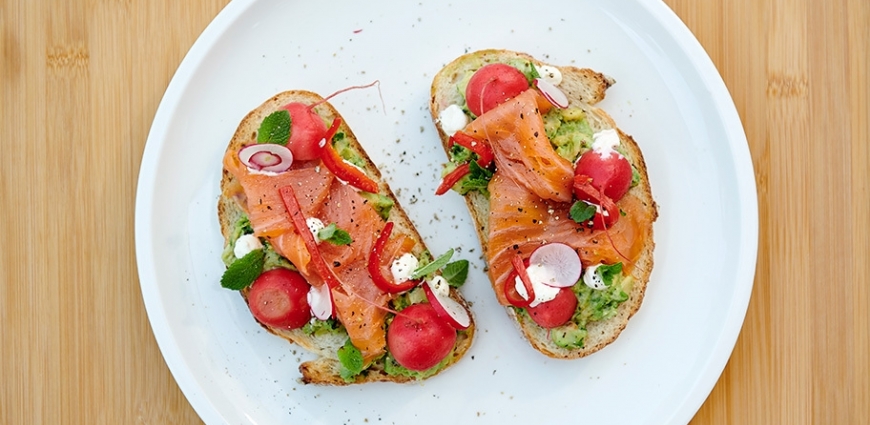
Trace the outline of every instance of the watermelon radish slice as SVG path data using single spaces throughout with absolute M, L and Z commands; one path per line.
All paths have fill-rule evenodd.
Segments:
M 438 314 L 444 320 L 457 330 L 463 330 L 468 328 L 471 323 L 471 318 L 466 309 L 460 304 L 449 296 L 449 288 L 446 295 L 433 286 L 444 285 L 448 285 L 445 279 L 438 275 L 433 281 L 428 281 L 422 286 L 429 302 Z
M 243 147 L 239 152 L 239 158 L 244 165 L 250 169 L 258 171 L 281 173 L 288 170 L 292 164 L 293 160 L 293 155 L 289 148 L 281 145 L 271 144 L 254 144 Z
M 312 285 L 307 295 L 307 299 L 311 309 L 312 314 L 318 319 L 322 320 L 326 320 L 333 316 L 334 310 L 334 305 L 331 292 L 327 284 L 322 284 L 318 286 Z
M 561 89 L 549 82 L 541 78 L 538 78 L 533 81 L 535 86 L 543 95 L 543 96 L 555 106 L 559 108 L 564 109 L 570 105 L 567 97 Z
M 549 243 L 538 248 L 530 255 L 528 269 L 536 282 L 555 288 L 569 287 L 574 285 L 580 279 L 582 268 L 580 259 L 576 251 L 568 245 L 561 243 Z M 533 274 L 531 270 L 535 271 Z

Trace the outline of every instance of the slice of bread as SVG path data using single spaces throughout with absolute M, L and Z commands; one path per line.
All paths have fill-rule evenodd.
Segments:
M 614 341 L 626 326 L 630 317 L 639 309 L 653 266 L 654 242 L 652 236 L 652 222 L 649 223 L 648 237 L 631 273 L 634 283 L 629 298 L 618 307 L 617 314 L 609 319 L 590 322 L 587 327 L 587 334 L 583 347 L 570 349 L 557 346 L 548 336 L 548 331 L 535 323 L 525 314 L 521 314 L 515 307 L 505 307 L 508 313 L 533 347 L 549 357 L 567 359 L 584 357 L 597 351 Z M 632 137 L 618 129 L 613 119 L 603 110 L 594 106 L 604 98 L 606 90 L 615 83 L 613 79 L 596 71 L 569 66 L 553 66 L 561 72 L 562 80 L 558 87 L 563 91 L 569 100 L 570 107 L 578 107 L 585 111 L 587 121 L 594 132 L 616 128 L 624 154 L 640 175 L 639 183 L 630 189 L 630 193 L 640 198 L 654 221 L 657 216 L 657 207 L 653 199 L 645 163 L 639 147 Z M 470 73 L 490 63 L 514 63 L 518 60 L 532 62 L 537 69 L 546 64 L 526 54 L 504 50 L 484 50 L 466 54 L 445 65 L 435 76 L 431 88 L 430 111 L 446 153 L 449 148 L 449 136 L 442 128 L 439 118 L 441 112 L 452 104 L 464 105 L 464 95 L 456 88 Z M 479 191 L 470 191 L 465 196 L 467 206 L 475 222 L 482 249 L 487 251 L 489 229 L 488 218 L 490 209 L 488 197 Z
M 338 349 L 345 344 L 348 335 L 341 333 L 307 334 L 301 329 L 279 329 L 260 323 L 268 331 L 300 346 L 318 356 L 315 360 L 302 363 L 299 368 L 304 383 L 336 385 L 382 381 L 391 382 L 403 382 L 416 381 L 415 377 L 388 374 L 384 367 L 384 359 L 377 360 L 350 383 L 340 376 L 341 367 L 336 354 Z M 353 152 L 366 163 L 363 168 L 368 176 L 377 182 L 380 194 L 389 198 L 394 204 L 390 211 L 388 220 L 394 223 L 393 235 L 403 233 L 414 241 L 413 253 L 418 256 L 427 249 L 422 239 L 389 187 L 351 130 L 344 118 L 340 127 Z M 257 132 L 264 118 L 291 102 L 298 102 L 310 105 L 324 100 L 320 95 L 308 91 L 294 90 L 277 94 L 252 111 L 242 120 L 226 150 L 236 152 L 243 146 L 257 142 Z M 236 222 L 245 215 L 244 197 L 237 196 L 241 187 L 237 178 L 224 168 L 221 181 L 221 195 L 218 201 L 218 214 L 221 230 L 225 240 L 225 246 L 231 243 L 230 239 Z M 464 355 L 471 345 L 475 329 L 473 318 L 467 330 L 459 331 L 454 349 L 438 373 L 452 365 Z M 341 116 L 331 104 L 324 102 L 314 108 L 317 114 L 327 122 Z M 467 309 L 470 317 L 471 312 L 466 302 L 455 288 L 451 288 L 449 295 Z M 240 291 L 246 301 L 248 288 Z

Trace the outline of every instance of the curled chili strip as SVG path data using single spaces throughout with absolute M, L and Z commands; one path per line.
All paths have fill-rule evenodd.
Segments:
M 492 161 L 494 157 L 492 150 L 484 141 L 476 139 L 460 131 L 459 131 L 450 137 L 451 146 L 454 143 L 464 147 L 470 150 L 479 156 L 477 162 L 481 167 L 487 167 Z
M 515 255 L 512 259 L 512 265 L 514 266 L 515 272 L 510 275 L 508 280 L 505 284 L 505 296 L 512 305 L 522 308 L 528 307 L 535 298 L 534 290 L 529 277 L 524 263 L 522 259 L 519 255 Z M 519 276 L 526 290 L 528 297 L 524 299 L 516 290 L 514 280 L 514 278 Z
M 421 282 L 418 280 L 408 280 L 398 284 L 393 283 L 382 274 L 381 269 L 381 256 L 393 228 L 393 222 L 387 222 L 371 250 L 368 262 L 368 269 L 373 281 L 378 288 L 388 293 L 397 293 L 409 290 L 417 286 Z
M 468 163 L 465 163 L 460 165 L 455 169 L 446 175 L 444 177 L 441 183 L 434 193 L 437 195 L 441 195 L 445 193 L 463 177 L 470 173 L 470 167 Z
M 342 121 L 340 118 L 335 118 L 325 137 L 320 141 L 319 146 L 321 150 L 320 156 L 323 163 L 336 177 L 361 190 L 373 193 L 378 193 L 378 186 L 376 182 L 366 175 L 364 171 L 357 167 L 344 161 L 344 160 L 334 148 L 331 142 L 332 138 L 336 133 Z
M 313 236 L 306 223 L 306 220 L 299 204 L 292 186 L 285 186 L 279 189 L 279 193 L 286 208 L 289 214 L 291 221 L 297 232 L 302 238 L 315 266 L 317 272 L 330 288 L 336 288 L 341 286 L 341 282 L 328 266 L 317 248 L 317 244 Z

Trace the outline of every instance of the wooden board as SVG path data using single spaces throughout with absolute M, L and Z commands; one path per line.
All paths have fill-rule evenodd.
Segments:
M 82 1 L 4 0 L 0 5 L 0 207 L 0 277 L 0 344 L 0 423 L 134 423 L 157 424 L 195 423 L 200 421 L 169 374 L 149 327 L 137 280 L 133 228 L 134 199 L 140 160 L 150 123 L 165 88 L 186 51 L 227 0 Z M 870 4 L 865 0 L 710 0 L 666 0 L 705 46 L 732 93 L 748 137 L 759 191 L 760 247 L 754 292 L 744 327 L 727 368 L 693 424 L 849 424 L 870 423 L 870 268 L 870 149 Z

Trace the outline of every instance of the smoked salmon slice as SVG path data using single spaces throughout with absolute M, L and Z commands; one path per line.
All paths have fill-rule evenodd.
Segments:
M 649 229 L 654 218 L 643 207 L 640 200 L 630 192 L 616 203 L 620 210 L 625 213 L 607 233 L 593 230 L 572 220 L 569 215 L 571 203 L 544 200 L 498 170 L 489 183 L 490 205 L 488 244 L 486 259 L 489 266 L 488 272 L 499 302 L 503 305 L 510 305 L 504 295 L 504 284 L 512 270 L 511 259 L 516 253 L 525 259 L 539 246 L 553 242 L 565 243 L 576 250 L 584 267 L 600 263 L 612 264 L 622 262 L 626 273 L 630 273 L 634 262 L 640 257 L 644 242 L 649 236 L 645 229 Z
M 227 152 L 224 158 L 224 167 L 235 176 L 243 189 L 246 202 L 242 203 L 256 236 L 266 238 L 277 252 L 292 262 L 303 274 L 307 271 L 307 267 L 310 257 L 301 238 L 297 235 L 278 192 L 279 187 L 293 184 L 298 197 L 304 214 L 309 218 L 329 194 L 329 189 L 334 176 L 327 171 L 311 164 L 279 174 L 273 175 L 251 173 L 240 161 L 236 152 Z
M 292 262 L 311 285 L 325 284 L 313 267 L 308 267 L 311 257 L 301 237 L 297 234 L 282 200 L 279 189 L 292 184 L 301 210 L 306 218 L 318 218 L 325 224 L 335 223 L 337 227 L 348 232 L 353 241 L 348 245 L 336 245 L 326 242 L 318 244 L 320 255 L 343 284 L 332 290 L 337 316 L 345 327 L 352 342 L 361 352 L 366 363 L 385 353 L 386 341 L 386 306 L 392 297 L 376 287 L 367 271 L 368 254 L 385 223 L 377 212 L 355 189 L 339 181 L 326 167 L 320 166 L 318 161 L 303 163 L 286 172 L 272 175 L 252 173 L 240 161 L 236 152 L 228 152 L 224 159 L 224 167 L 237 178 L 243 190 L 246 201 L 243 205 L 256 235 L 267 239 L 278 253 Z M 400 251 L 408 246 L 402 234 L 391 238 L 385 257 L 391 260 L 406 251 Z
M 484 139 L 488 141 L 493 152 L 497 170 L 525 187 L 540 198 L 563 202 L 571 202 L 574 171 L 571 163 L 557 154 L 546 135 L 542 115 L 551 105 L 534 89 L 529 89 L 514 98 L 486 112 L 468 125 L 464 131 L 476 139 Z

